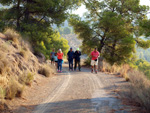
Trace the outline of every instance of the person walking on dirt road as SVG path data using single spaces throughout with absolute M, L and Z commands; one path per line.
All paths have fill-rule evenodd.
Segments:
M 72 70 L 73 72 L 73 62 L 74 52 L 71 47 L 70 50 L 67 54 L 67 58 L 69 63 L 69 71 Z
M 81 70 L 80 61 L 81 51 L 80 53 L 79 49 L 78 47 L 74 54 L 75 64 L 74 69 L 76 72 L 76 68 L 78 64 L 78 68 L 80 72 Z
M 50 56 L 51 64 L 55 64 L 54 58 L 55 54 L 55 50 L 54 48 L 50 54 Z
M 96 74 L 97 72 L 97 68 L 98 62 L 98 58 L 100 54 L 97 50 L 97 48 L 95 48 L 94 51 L 91 52 L 91 58 L 92 56 L 91 63 L 91 69 L 92 67 L 91 71 L 93 74 L 93 69 L 95 65 L 95 69 L 94 70 Z
M 63 57 L 63 53 L 61 49 L 60 48 L 57 54 L 58 62 L 58 72 L 62 72 L 62 67 Z
M 57 53 L 55 53 L 54 59 L 56 68 L 59 68 L 58 67 L 58 62 Z M 57 70 L 58 70 L 59 69 L 57 69 Z

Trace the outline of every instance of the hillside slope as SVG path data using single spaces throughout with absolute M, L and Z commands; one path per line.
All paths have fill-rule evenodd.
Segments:
M 81 46 L 82 42 L 82 40 L 80 40 L 76 37 L 78 36 L 74 34 L 70 34 L 64 35 L 63 33 L 62 37 L 68 40 L 68 45 L 74 49 L 72 50 L 75 50 Z
M 23 93 L 27 86 L 31 86 L 33 81 L 34 81 L 39 78 L 39 73 L 48 77 L 49 76 L 54 72 L 52 68 L 43 62 L 41 63 L 39 63 L 39 59 L 31 52 L 29 44 L 21 39 L 19 34 L 12 30 L 9 30 L 5 32 L 5 35 L 1 33 L 0 34 L 0 103 L 2 104 L 6 102 L 5 100 L 11 100 L 16 97 L 22 97 Z M 3 109 L 0 108 L 0 112 L 2 112 Z

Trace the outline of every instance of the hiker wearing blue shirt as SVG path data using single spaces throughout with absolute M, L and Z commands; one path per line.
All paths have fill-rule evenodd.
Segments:
M 54 58 L 55 54 L 55 50 L 54 48 L 50 54 L 50 56 L 51 64 L 55 64 Z
M 71 47 L 70 50 L 67 54 L 67 58 L 69 63 L 69 71 L 72 70 L 73 72 L 73 64 L 74 52 Z
M 55 65 L 57 68 L 58 66 L 58 61 L 57 54 L 56 52 L 54 57 Z

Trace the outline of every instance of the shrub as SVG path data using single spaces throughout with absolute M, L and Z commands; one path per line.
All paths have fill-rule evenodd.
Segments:
M 1 86 L 0 89 L 0 101 L 2 102 L 4 100 L 5 96 L 5 91 Z
M 0 51 L 0 60 L 4 59 L 5 55 L 4 53 Z
M 34 80 L 34 74 L 30 72 L 26 73 L 25 71 L 19 78 L 19 82 L 24 85 L 31 85 L 32 81 Z
M 26 80 L 25 84 L 27 85 L 31 85 L 31 84 L 34 79 L 34 74 L 30 72 L 29 72 L 26 77 Z
M 127 76 L 128 71 L 131 69 L 129 65 L 127 64 L 119 65 L 119 66 L 114 64 L 112 67 L 109 63 L 105 62 L 103 64 L 103 69 L 106 73 L 107 72 L 115 74 L 119 74 L 120 76 L 125 78 L 125 79 L 129 78 Z
M 112 67 L 109 63 L 105 62 L 103 64 L 103 70 L 106 72 L 111 72 L 111 69 Z
M 136 70 L 132 70 L 134 71 L 130 71 L 129 74 L 129 78 L 131 83 L 130 86 L 129 91 L 132 98 L 136 101 L 142 105 L 140 106 L 144 106 L 147 110 L 150 110 L 150 106 L 149 108 L 150 104 L 150 79 L 149 81 L 143 73 Z
M 10 99 L 10 100 L 16 97 L 21 97 L 24 89 L 24 87 L 15 80 L 14 79 L 10 79 L 9 84 L 6 89 L 6 96 L 5 97 L 6 99 Z
M 28 51 L 27 51 L 23 49 L 21 49 L 20 54 L 23 58 L 27 59 L 28 57 Z
M 6 70 L 7 72 L 9 62 L 8 61 L 5 54 L 2 52 L 0 52 L 1 56 L 0 54 L 0 74 L 2 74 L 6 73 Z
M 5 86 L 7 85 L 8 81 L 6 77 L 7 76 L 4 76 L 0 75 L 0 86 L 4 87 Z
M 130 80 L 128 75 L 124 75 L 126 76 L 124 77 L 127 82 Z
M 85 65 L 90 66 L 91 62 L 91 58 L 89 56 L 84 62 Z
M 41 67 L 38 72 L 40 73 L 38 74 L 41 74 L 47 77 L 51 76 L 53 71 L 52 72 L 52 68 L 50 66 L 46 65 L 45 65 Z
M 7 43 L 3 43 L 1 44 L 0 45 L 0 50 L 3 51 L 9 50 L 9 45 Z
M 6 29 L 4 33 L 7 38 L 7 40 L 11 40 L 15 43 L 18 44 L 19 43 L 19 39 L 20 37 L 19 33 L 18 33 L 14 30 L 9 28 L 7 29 Z
M 120 74 L 122 77 L 126 77 L 128 72 L 130 68 L 131 67 L 127 64 L 125 64 L 121 66 L 120 70 Z

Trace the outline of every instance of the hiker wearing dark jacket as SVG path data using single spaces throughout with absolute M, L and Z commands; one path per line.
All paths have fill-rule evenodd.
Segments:
M 81 51 L 80 53 L 79 49 L 78 47 L 74 54 L 75 64 L 74 69 L 76 72 L 76 68 L 78 64 L 78 68 L 80 72 L 81 70 L 80 61 Z
M 69 71 L 72 70 L 73 72 L 73 64 L 74 52 L 71 47 L 70 50 L 67 54 L 67 56 L 69 64 Z

